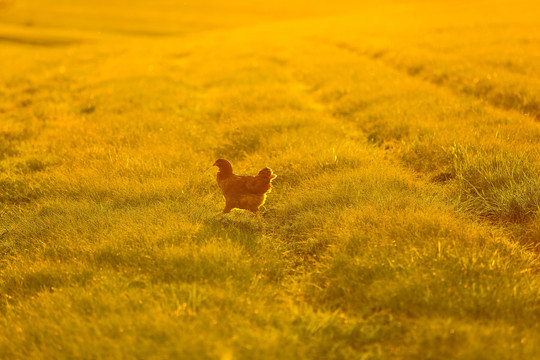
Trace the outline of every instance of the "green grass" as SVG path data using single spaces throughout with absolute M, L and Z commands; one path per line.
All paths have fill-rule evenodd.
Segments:
M 384 6 L 340 1 L 334 5 L 276 2 L 263 9 L 246 1 L 187 4 L 131 2 L 129 12 L 119 0 L 97 12 L 95 3 L 0 2 L 0 118 L 0 359 L 186 358 L 195 359 L 534 359 L 540 354 L 539 197 L 540 125 L 534 104 L 538 103 L 538 23 L 531 3 L 478 2 L 464 8 L 462 2 L 386 2 Z M 263 209 L 263 229 L 252 214 L 240 211 L 216 218 L 224 203 L 211 165 L 218 156 L 230 159 L 237 174 L 252 174 L 269 165 L 278 176 Z

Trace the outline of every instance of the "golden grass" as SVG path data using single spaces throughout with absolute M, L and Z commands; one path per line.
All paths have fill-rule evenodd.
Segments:
M 333 4 L 276 1 L 263 9 L 249 1 L 178 3 L 172 1 L 58 2 L 0 2 L 0 210 L 0 359 L 90 358 L 299 359 L 383 359 L 454 358 L 535 359 L 540 353 L 540 293 L 538 251 L 540 222 L 538 88 L 538 6 L 533 2 L 386 2 L 380 5 L 343 1 Z M 223 203 L 211 165 L 217 157 L 229 158 L 238 173 L 250 173 L 269 165 L 278 176 L 263 209 L 264 228 L 259 231 L 256 219 L 239 210 L 216 220 Z

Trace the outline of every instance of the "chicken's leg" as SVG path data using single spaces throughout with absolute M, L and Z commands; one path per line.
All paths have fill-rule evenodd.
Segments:
M 261 215 L 259 211 L 257 210 L 258 211 L 253 211 L 253 213 L 257 216 L 258 224 L 259 229 L 262 229 L 263 228 L 263 224 Z

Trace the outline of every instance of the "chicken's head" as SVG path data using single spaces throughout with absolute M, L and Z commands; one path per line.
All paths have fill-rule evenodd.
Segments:
M 218 159 L 214 162 L 213 166 L 217 166 L 218 167 L 220 171 L 229 172 L 229 170 L 232 174 L 232 166 L 230 162 L 228 160 L 224 159 Z

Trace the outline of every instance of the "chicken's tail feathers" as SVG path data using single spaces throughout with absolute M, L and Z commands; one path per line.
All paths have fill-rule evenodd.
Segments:
M 272 169 L 266 167 L 259 172 L 257 176 L 269 179 L 269 181 L 273 181 L 272 180 L 277 177 L 277 175 L 273 173 Z
M 270 191 L 271 187 L 271 182 L 277 175 L 273 174 L 272 170 L 269 168 L 263 168 L 258 174 L 258 175 L 250 179 L 246 184 L 247 189 L 254 193 L 259 194 L 264 194 Z

